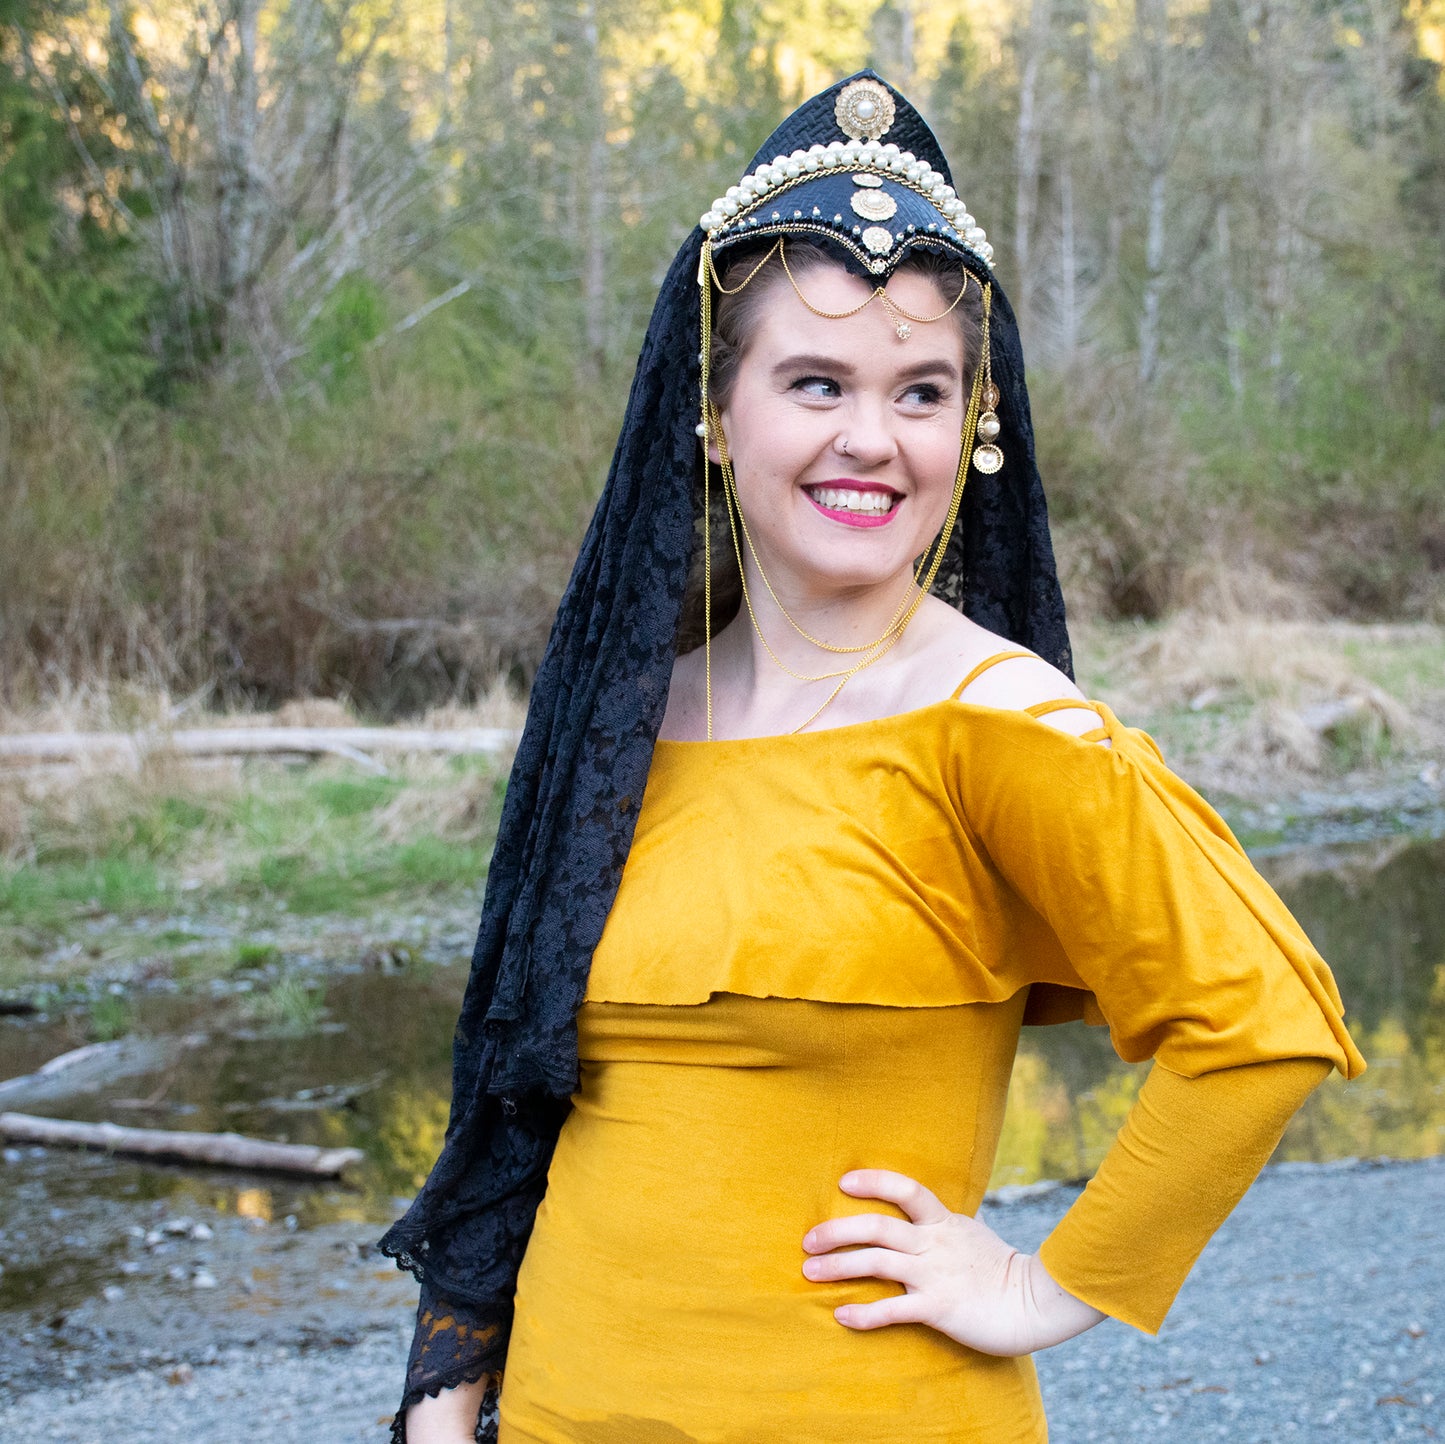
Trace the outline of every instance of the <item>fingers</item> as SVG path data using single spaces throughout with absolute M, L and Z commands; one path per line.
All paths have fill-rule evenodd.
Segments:
M 878 1198 L 894 1203 L 906 1213 L 914 1224 L 933 1224 L 945 1222 L 952 1215 L 938 1197 L 920 1183 L 900 1173 L 881 1169 L 863 1169 L 844 1174 L 840 1182 L 841 1189 L 851 1195 Z
M 879 1214 L 859 1214 L 831 1219 L 815 1227 L 804 1237 L 803 1246 L 807 1252 L 817 1254 L 845 1245 L 874 1244 L 908 1254 L 917 1253 L 921 1246 L 913 1225 L 891 1216 Z
M 901 1254 L 885 1248 L 864 1248 L 813 1257 L 806 1259 L 801 1269 L 807 1278 L 816 1281 L 863 1278 L 877 1278 L 912 1286 L 916 1280 L 917 1259 L 912 1254 Z
M 834 1317 L 841 1324 L 852 1329 L 867 1330 L 900 1323 L 923 1322 L 923 1307 L 917 1295 L 906 1294 L 891 1296 L 882 1300 L 862 1304 L 842 1305 L 834 1310 Z

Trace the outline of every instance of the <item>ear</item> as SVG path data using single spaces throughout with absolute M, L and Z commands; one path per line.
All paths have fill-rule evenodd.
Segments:
M 709 427 L 707 435 L 706 446 L 707 457 L 710 463 L 715 466 L 721 466 L 721 455 L 716 441 L 714 429 Z M 721 409 L 718 413 L 720 425 L 726 426 L 726 411 Z

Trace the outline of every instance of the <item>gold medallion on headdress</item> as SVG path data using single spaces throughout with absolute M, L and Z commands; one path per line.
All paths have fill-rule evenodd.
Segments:
M 875 81 L 860 79 L 845 86 L 838 96 L 835 105 L 835 119 L 842 132 L 852 140 L 877 140 L 888 131 L 894 122 L 896 112 L 894 100 L 886 87 Z
M 884 221 L 889 219 L 897 212 L 897 204 L 886 192 L 876 189 L 858 189 L 850 198 L 851 209 L 859 216 L 870 221 Z

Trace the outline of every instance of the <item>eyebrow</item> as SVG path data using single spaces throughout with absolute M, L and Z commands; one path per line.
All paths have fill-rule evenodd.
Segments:
M 815 369 L 821 372 L 851 375 L 853 368 L 833 357 L 818 354 L 805 353 L 787 356 L 775 365 L 771 373 L 776 380 L 786 373 Z M 952 380 L 957 379 L 959 372 L 950 361 L 935 358 L 926 360 L 904 368 L 897 373 L 898 380 L 909 380 L 928 375 L 940 375 Z

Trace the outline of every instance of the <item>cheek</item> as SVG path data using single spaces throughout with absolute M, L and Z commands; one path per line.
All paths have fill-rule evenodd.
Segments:
M 925 464 L 930 482 L 947 490 L 951 489 L 955 481 L 962 445 L 958 427 L 949 424 L 941 426 L 928 437 L 925 451 L 926 459 Z
M 736 407 L 723 420 L 731 456 L 739 469 L 739 484 L 743 485 L 743 471 L 764 475 L 791 473 L 811 463 L 819 451 L 829 444 L 837 423 L 830 430 L 825 418 L 815 418 L 782 400 L 768 396 Z

